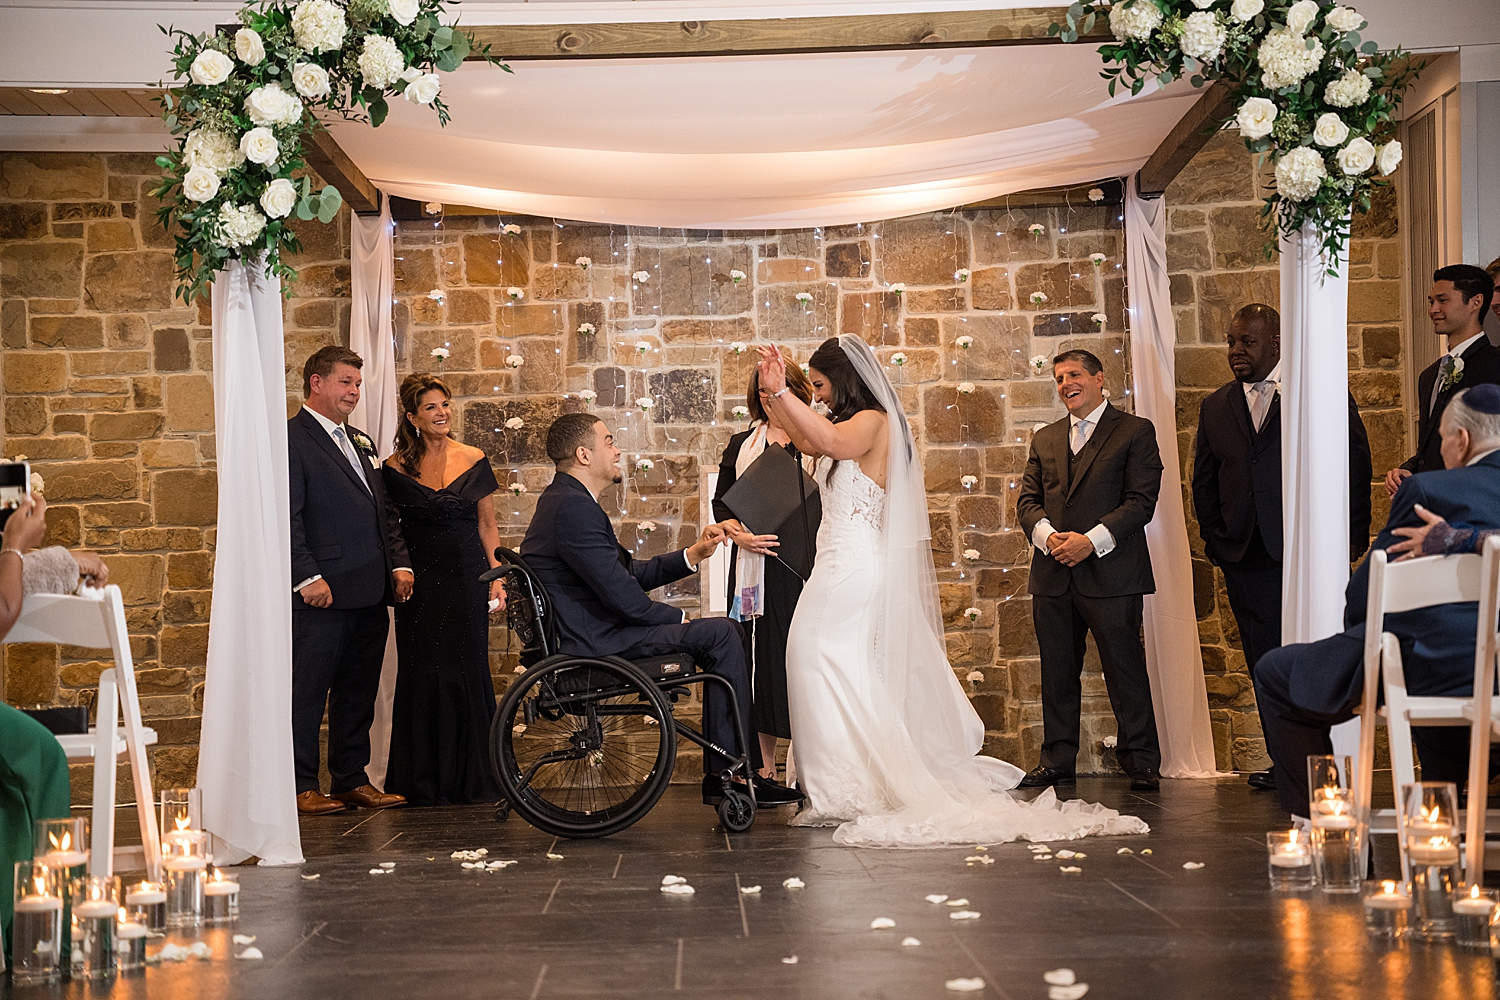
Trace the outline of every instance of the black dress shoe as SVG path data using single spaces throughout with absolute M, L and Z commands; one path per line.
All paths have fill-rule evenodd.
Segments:
M 1262 771 L 1252 772 L 1247 775 L 1247 782 L 1253 789 L 1263 791 L 1276 791 L 1276 781 L 1273 767 Z
M 1026 774 L 1019 783 L 1019 787 L 1026 788 L 1037 788 L 1074 783 L 1076 779 L 1074 773 L 1066 773 L 1059 770 L 1042 765 L 1038 765 Z
M 802 802 L 806 796 L 800 789 L 788 787 L 768 778 L 756 774 L 753 779 L 757 804 L 761 806 L 777 806 Z
M 1155 791 L 1160 789 L 1160 776 L 1156 768 L 1148 766 L 1135 769 L 1130 775 L 1132 791 Z

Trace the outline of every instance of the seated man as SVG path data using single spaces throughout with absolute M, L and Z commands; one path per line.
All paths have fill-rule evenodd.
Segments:
M 1346 591 L 1345 632 L 1317 642 L 1291 645 L 1266 653 L 1253 672 L 1268 752 L 1276 766 L 1277 792 L 1283 809 L 1303 817 L 1309 809 L 1305 757 L 1332 753 L 1329 727 L 1353 717 L 1362 697 L 1365 618 L 1369 572 L 1367 559 L 1354 574 Z M 1392 501 L 1390 517 L 1371 549 L 1386 550 L 1399 541 L 1398 529 L 1424 525 L 1416 510 L 1419 504 L 1437 515 L 1481 529 L 1500 528 L 1500 386 L 1484 384 L 1457 394 L 1444 412 L 1440 429 L 1445 470 L 1419 473 L 1404 480 Z M 1385 629 L 1399 638 L 1409 692 L 1421 696 L 1467 696 L 1472 691 L 1477 605 L 1459 602 L 1385 616 Z M 1425 781 L 1466 782 L 1469 733 L 1460 728 L 1418 727 L 1412 730 Z
M 728 536 L 718 524 L 707 526 L 696 544 L 638 564 L 618 542 L 608 516 L 597 501 L 601 492 L 620 481 L 619 451 L 607 426 L 591 413 L 561 415 L 549 428 L 546 445 L 557 476 L 539 498 L 520 551 L 549 594 L 555 614 L 560 653 L 639 658 L 686 650 L 704 670 L 722 676 L 735 687 L 742 729 L 750 743 L 752 771 L 760 769 L 759 751 L 750 719 L 751 687 L 739 625 L 727 618 L 689 619 L 682 610 L 649 598 L 651 590 L 689 575 Z M 714 745 L 733 750 L 738 744 L 728 699 L 714 686 L 704 685 L 703 733 Z M 722 754 L 705 750 L 704 803 L 715 804 L 723 789 L 717 775 L 731 765 Z M 756 800 L 765 806 L 799 801 L 800 794 L 756 774 Z

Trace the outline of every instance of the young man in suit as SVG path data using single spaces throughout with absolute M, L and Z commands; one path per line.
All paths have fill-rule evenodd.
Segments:
M 555 613 L 560 653 L 642 659 L 675 651 L 688 651 L 705 671 L 724 677 L 733 685 L 753 771 L 760 770 L 759 750 L 750 716 L 752 692 L 739 625 L 727 618 L 690 619 L 681 609 L 651 599 L 648 592 L 687 576 L 728 537 L 721 525 L 708 525 L 693 545 L 637 563 L 620 543 L 597 497 L 620 480 L 620 451 L 606 425 L 591 413 L 564 414 L 548 429 L 547 450 L 557 473 L 538 501 L 520 551 L 548 593 Z M 739 745 L 728 700 L 715 687 L 704 685 L 703 733 L 713 744 L 732 751 Z M 728 757 L 705 750 L 703 796 L 706 804 L 716 804 L 723 791 L 718 775 L 731 766 Z M 757 803 L 774 806 L 801 800 L 800 793 L 753 773 Z
M 1035 432 L 1016 508 L 1020 523 L 1035 546 L 1028 585 L 1041 657 L 1044 739 L 1040 763 L 1021 780 L 1021 787 L 1042 787 L 1073 781 L 1079 740 L 1082 672 L 1086 633 L 1093 632 L 1119 731 L 1117 756 L 1136 791 L 1159 788 L 1160 750 L 1141 634 L 1144 595 L 1155 591 L 1144 528 L 1154 514 L 1164 471 L 1152 422 L 1116 409 L 1105 400 L 1102 363 L 1089 351 L 1071 350 L 1054 357 L 1054 379 L 1069 416 Z
M 360 806 L 377 809 L 404 804 L 404 797 L 375 790 L 366 774 L 370 751 L 369 740 L 389 624 L 386 607 L 411 595 L 413 575 L 395 509 L 386 497 L 373 444 L 366 435 L 345 423 L 360 398 L 362 358 L 344 347 L 328 346 L 317 351 L 304 365 L 304 407 L 288 421 L 291 521 L 291 584 L 293 592 L 293 733 L 298 809 L 305 814 L 326 814 Z M 329 713 L 328 767 L 332 780 L 331 797 L 321 794 L 319 735 L 326 702 Z
M 1281 644 L 1281 581 L 1283 544 L 1281 450 L 1279 316 L 1268 304 L 1245 305 L 1233 318 L 1227 335 L 1228 362 L 1235 379 L 1206 397 L 1200 408 L 1192 486 L 1194 508 L 1208 559 L 1223 571 L 1229 603 L 1236 620 L 1248 669 L 1252 670 L 1263 654 Z M 1371 455 L 1366 431 L 1351 393 L 1348 401 L 1350 560 L 1357 560 L 1368 545 L 1371 516 Z M 1270 770 L 1250 774 L 1249 783 L 1259 790 L 1275 790 L 1275 778 Z
M 1419 375 L 1417 398 L 1419 417 L 1416 452 L 1411 458 L 1386 474 L 1385 487 L 1392 498 L 1405 478 L 1416 473 L 1443 469 L 1440 429 L 1442 414 L 1456 391 L 1482 384 L 1500 384 L 1500 353 L 1483 333 L 1483 321 L 1491 306 L 1495 284 L 1484 268 L 1459 263 L 1435 270 L 1428 302 L 1435 333 L 1446 338 L 1447 352 Z
M 1281 806 L 1292 815 L 1307 816 L 1308 796 L 1305 760 L 1308 756 L 1331 754 L 1330 726 L 1352 719 L 1361 699 L 1364 680 L 1363 651 L 1369 570 L 1368 558 L 1353 575 L 1346 591 L 1345 631 L 1316 642 L 1284 646 L 1265 655 L 1252 673 Z M 1441 454 L 1448 469 L 1406 477 L 1393 500 L 1390 517 L 1371 548 L 1383 550 L 1402 540 L 1394 529 L 1422 527 L 1418 506 L 1449 521 L 1480 529 L 1500 528 L 1500 386 L 1482 385 L 1456 393 L 1445 409 L 1440 426 Z M 1472 691 L 1477 605 L 1459 602 L 1385 616 L 1384 628 L 1399 638 L 1408 690 L 1414 696 L 1468 696 Z M 1466 783 L 1468 730 L 1442 727 L 1413 727 L 1424 780 Z

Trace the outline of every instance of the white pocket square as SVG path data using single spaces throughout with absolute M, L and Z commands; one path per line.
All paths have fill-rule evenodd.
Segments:
M 369 463 L 372 469 L 378 470 L 380 465 L 379 460 L 374 456 L 366 456 Z

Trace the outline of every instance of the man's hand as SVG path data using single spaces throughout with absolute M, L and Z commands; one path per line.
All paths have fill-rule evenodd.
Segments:
M 713 523 L 703 527 L 699 540 L 686 549 L 686 558 L 695 569 L 701 561 L 708 558 L 719 545 L 728 543 L 730 535 L 722 523 Z
M 1094 553 L 1093 543 L 1086 535 L 1075 532 L 1056 532 L 1047 539 L 1049 551 L 1053 558 L 1069 567 L 1075 566 Z
M 403 603 L 410 599 L 414 584 L 414 575 L 410 572 L 397 570 L 392 573 L 395 596 L 397 603 Z
M 1409 470 L 1398 467 L 1390 470 L 1387 474 L 1384 482 L 1385 488 L 1389 497 L 1393 497 L 1398 490 L 1400 485 L 1404 479 L 1410 477 L 1413 473 Z
M 71 554 L 78 566 L 83 582 L 94 588 L 101 588 L 107 584 L 109 573 L 108 567 L 96 553 L 74 550 Z
M 721 523 L 731 541 L 739 547 L 761 555 L 773 554 L 775 549 L 779 545 L 778 536 L 773 534 L 755 535 L 747 529 L 736 519 L 729 519 Z
M 1393 561 L 1400 561 L 1421 556 L 1424 542 L 1427 536 L 1435 527 L 1446 524 L 1445 519 L 1431 512 L 1418 503 L 1413 509 L 1425 523 L 1422 527 L 1400 527 L 1392 529 L 1392 533 L 1401 536 L 1406 540 L 1393 545 L 1387 549 L 1388 556 L 1398 556 Z
M 330 587 L 325 579 L 319 579 L 305 586 L 298 592 L 306 604 L 315 608 L 326 608 L 331 607 L 333 600 Z

